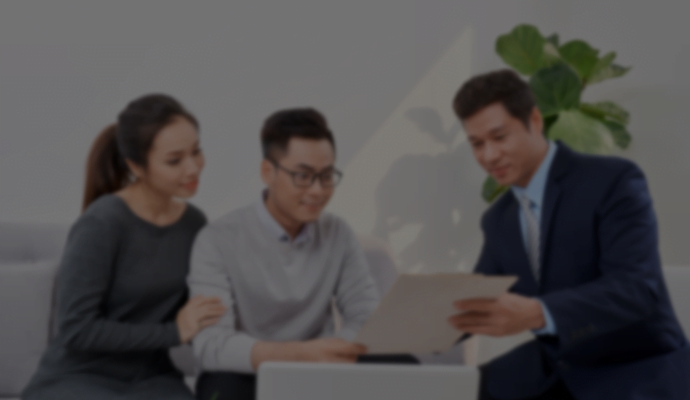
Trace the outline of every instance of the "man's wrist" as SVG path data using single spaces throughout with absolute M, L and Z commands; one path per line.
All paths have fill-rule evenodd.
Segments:
M 303 341 L 294 341 L 296 342 L 291 342 L 287 345 L 289 346 L 287 350 L 292 358 L 296 361 L 307 361 L 307 343 Z
M 263 362 L 268 361 L 303 361 L 304 353 L 302 346 L 302 342 L 257 342 L 252 349 L 251 356 L 252 365 L 255 370 L 258 370 L 259 365 Z

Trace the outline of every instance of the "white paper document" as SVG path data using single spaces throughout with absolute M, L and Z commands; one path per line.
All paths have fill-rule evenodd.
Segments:
M 391 289 L 381 302 L 379 306 L 365 324 L 354 341 L 366 345 L 369 354 L 412 353 L 422 353 L 443 352 L 449 350 L 463 333 L 449 325 L 448 318 L 460 312 L 452 306 L 454 301 L 475 298 L 496 298 L 508 290 L 518 278 L 513 276 L 485 276 L 477 274 L 457 273 L 442 273 L 438 274 L 415 275 L 405 274 L 400 275 Z

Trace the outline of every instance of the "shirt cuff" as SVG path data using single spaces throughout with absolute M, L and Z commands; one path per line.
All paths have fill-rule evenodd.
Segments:
M 218 331 L 214 332 L 211 326 L 198 334 L 193 340 L 194 352 L 197 359 L 202 370 L 209 372 L 224 372 L 255 373 L 252 365 L 251 356 L 252 348 L 258 340 L 242 332 L 232 332 L 229 337 Z
M 232 339 L 227 341 L 227 347 L 220 357 L 224 357 L 223 363 L 227 366 L 227 370 L 244 373 L 255 373 L 252 365 L 251 356 L 252 349 L 257 341 L 257 339 L 242 333 L 237 333 Z
M 540 299 L 536 299 L 540 304 L 542 308 L 542 312 L 544 316 L 545 322 L 544 328 L 532 330 L 535 335 L 556 335 L 557 331 L 554 320 L 551 314 L 546 306 Z

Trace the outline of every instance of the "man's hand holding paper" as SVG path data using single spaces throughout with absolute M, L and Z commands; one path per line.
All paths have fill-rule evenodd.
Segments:
M 542 307 L 538 300 L 511 293 L 505 293 L 495 299 L 477 298 L 457 301 L 453 304 L 461 313 L 449 318 L 449 322 L 457 329 L 463 332 L 475 334 L 482 334 L 492 336 L 503 336 L 516 334 L 528 330 L 540 329 L 544 327 L 545 323 Z

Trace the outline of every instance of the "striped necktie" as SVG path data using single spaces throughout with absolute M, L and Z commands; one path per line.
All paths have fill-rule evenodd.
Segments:
M 526 224 L 526 231 L 527 235 L 526 240 L 528 258 L 535 278 L 539 283 L 539 264 L 540 230 L 539 223 L 531 207 L 531 200 L 524 195 L 519 196 L 519 202 L 522 209 Z

